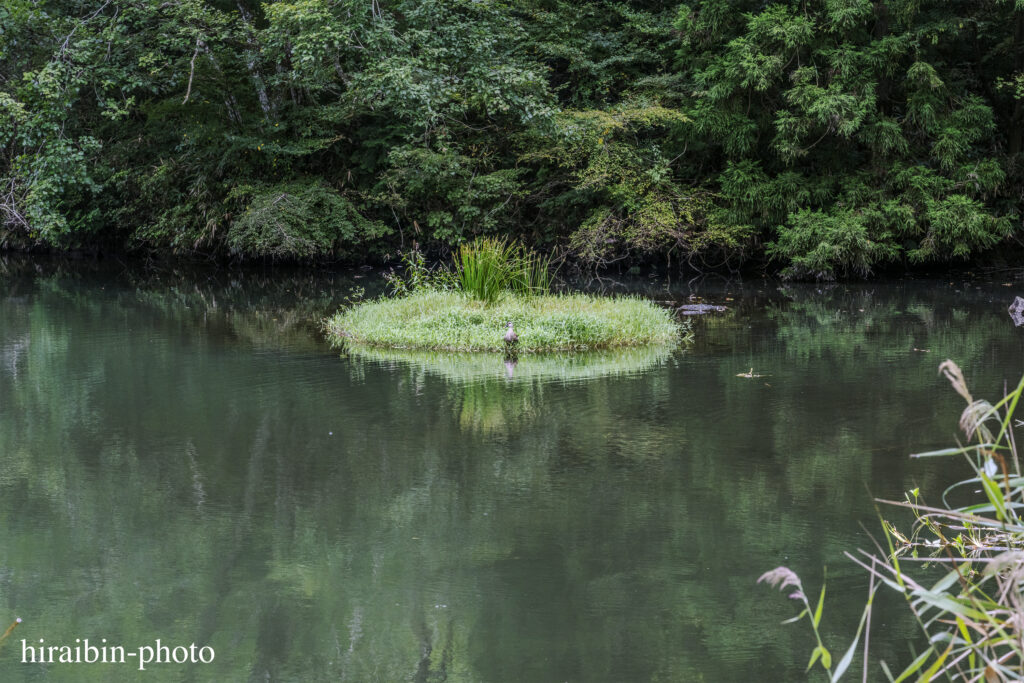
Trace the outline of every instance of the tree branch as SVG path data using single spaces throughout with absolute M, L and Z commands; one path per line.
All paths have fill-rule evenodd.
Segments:
M 195 68 L 195 61 L 200 49 L 202 42 L 198 36 L 196 42 L 195 49 L 190 61 L 190 73 L 187 87 L 187 91 L 182 104 L 187 103 L 190 98 Z

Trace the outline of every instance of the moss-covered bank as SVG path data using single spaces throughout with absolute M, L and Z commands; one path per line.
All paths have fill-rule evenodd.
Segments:
M 503 336 L 507 322 L 513 322 L 519 338 L 517 349 L 520 353 L 604 349 L 655 344 L 675 344 L 684 330 L 670 312 L 645 299 L 629 297 L 598 297 L 582 294 L 528 296 L 506 295 L 497 303 L 489 306 L 461 293 L 446 291 L 420 291 L 405 297 L 366 302 L 339 313 L 328 321 L 328 330 L 334 339 L 372 346 L 406 349 L 461 351 L 500 351 L 504 349 Z

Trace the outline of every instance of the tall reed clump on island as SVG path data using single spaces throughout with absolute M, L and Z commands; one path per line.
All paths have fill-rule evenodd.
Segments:
M 886 521 L 881 522 L 885 540 L 873 553 L 862 550 L 844 555 L 869 573 L 868 600 L 852 643 L 835 665 L 819 631 L 825 596 L 824 585 L 813 612 L 798 575 L 784 566 L 766 573 L 758 580 L 793 592 L 789 595 L 804 607 L 792 621 L 808 620 L 816 640 L 807 670 L 818 664 L 834 682 L 847 673 L 862 635 L 865 642 L 862 680 L 879 680 L 874 674 L 869 676 L 871 612 L 875 591 L 883 585 L 902 595 L 921 632 L 921 650 L 901 672 L 895 675 L 883 660 L 877 664 L 889 682 L 939 680 L 993 682 L 1024 680 L 1024 506 L 1024 482 L 1013 432 L 1015 411 L 1024 389 L 1024 378 L 1013 391 L 994 404 L 972 396 L 960 367 L 947 359 L 939 368 L 967 404 L 958 422 L 969 444 L 911 456 L 917 458 L 952 457 L 965 462 L 973 475 L 945 489 L 931 505 L 916 488 L 901 501 L 877 501 L 910 510 L 917 521 L 905 532 Z M 960 506 L 947 503 L 951 498 L 964 501 Z
M 553 280 L 550 267 L 551 257 L 544 258 L 516 242 L 512 242 L 504 238 L 478 238 L 460 246 L 455 257 L 455 277 L 462 291 L 488 304 L 493 304 L 504 294 L 509 291 L 521 294 L 548 294 Z

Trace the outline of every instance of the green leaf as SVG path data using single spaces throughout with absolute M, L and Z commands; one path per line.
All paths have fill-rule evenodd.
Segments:
M 798 621 L 808 614 L 808 610 L 805 608 L 796 616 L 792 618 L 782 621 L 781 624 L 789 624 Z
M 985 494 L 995 509 L 998 517 L 1002 521 L 1007 521 L 1006 502 L 1000 489 L 997 483 L 983 471 L 979 471 Z
M 961 575 L 958 570 L 954 569 L 932 586 L 931 591 L 933 593 L 944 593 L 957 582 Z M 965 569 L 969 569 L 971 563 L 966 563 Z
M 976 654 L 973 645 L 973 641 L 965 622 L 962 618 L 958 617 L 957 616 L 956 621 L 959 632 L 970 649 L 969 660 L 969 670 L 974 670 L 976 666 Z
M 994 447 L 994 444 L 981 444 L 957 448 L 950 448 L 920 453 L 910 455 L 911 458 L 921 458 L 947 456 L 957 455 L 974 452 L 977 448 L 986 448 L 990 449 Z
M 818 659 L 823 653 L 824 648 L 821 646 L 816 646 L 813 651 L 808 665 L 806 671 L 810 671 L 813 666 Z
M 813 623 L 815 628 L 819 626 L 823 610 L 823 606 L 825 597 L 826 587 L 824 581 L 823 584 L 818 603 L 813 619 Z
M 932 664 L 918 679 L 916 683 L 928 683 L 930 682 L 952 650 L 952 643 L 950 643 L 940 656 Z
M 915 659 L 892 683 L 900 683 L 908 678 L 919 670 L 933 653 L 935 648 L 930 647 Z
M 832 675 L 832 682 L 837 681 L 846 671 L 851 663 L 860 638 L 868 618 L 872 605 L 874 596 L 879 586 L 875 586 L 869 595 L 867 603 L 864 609 L 854 638 L 845 654 L 839 661 L 835 670 Z

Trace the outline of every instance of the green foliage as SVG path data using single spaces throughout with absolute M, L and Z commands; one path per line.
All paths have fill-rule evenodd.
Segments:
M 401 259 L 404 269 L 403 273 L 392 271 L 384 276 L 392 295 L 398 297 L 405 296 L 419 292 L 431 290 L 438 291 L 452 290 L 458 288 L 459 284 L 451 271 L 444 267 L 428 268 L 423 252 L 415 251 L 410 253 L 403 253 Z
M 892 234 L 884 231 L 885 222 L 881 212 L 869 212 L 846 210 L 831 215 L 823 212 L 805 209 L 789 215 L 789 229 L 780 229 L 779 241 L 768 245 L 767 250 L 770 255 L 784 257 L 791 264 L 784 273 L 793 276 L 807 276 L 821 280 L 833 280 L 838 275 L 845 276 L 854 274 L 864 276 L 870 274 L 873 265 L 890 261 L 897 255 L 898 249 L 892 242 Z
M 389 231 L 384 225 L 363 218 L 349 201 L 339 193 L 314 181 L 307 184 L 291 183 L 258 190 L 254 188 L 238 188 L 236 195 L 248 195 L 246 209 L 232 224 L 226 241 L 235 252 L 246 256 L 279 259 L 307 259 L 340 253 L 351 253 L 356 246 L 379 237 Z
M 981 202 L 959 194 L 953 194 L 937 200 L 929 200 L 926 205 L 925 215 L 927 232 L 919 242 L 919 246 L 908 254 L 912 260 L 922 260 L 938 257 L 967 257 L 975 250 L 991 246 L 1011 233 L 1011 220 L 1004 216 L 992 216 L 985 212 Z
M 509 213 L 525 192 L 519 180 L 520 169 L 490 169 L 487 160 L 461 154 L 450 144 L 440 151 L 408 146 L 396 147 L 389 155 L 390 168 L 382 178 L 380 199 L 414 222 L 417 232 L 421 226 L 414 216 L 419 216 L 431 238 L 452 244 L 479 233 L 493 233 L 502 228 L 509 229 L 511 225 Z
M 301 259 L 357 256 L 347 245 L 363 244 L 382 256 L 413 245 L 439 254 L 480 235 L 499 236 L 541 248 L 562 247 L 584 265 L 657 260 L 735 264 L 763 255 L 793 278 L 863 275 L 887 264 L 957 261 L 997 249 L 1012 235 L 1021 200 L 1013 190 L 1024 180 L 1024 54 L 1023 9 L 1010 2 L 968 4 L 815 0 L 800 2 L 693 0 L 685 3 L 531 0 L 525 2 L 300 0 L 267 3 L 139 2 L 124 7 L 67 0 L 12 0 L 0 12 L 0 243 L 61 246 L 97 242 L 183 252 L 200 251 Z M 275 187 L 330 188 L 339 198 L 297 200 L 292 208 L 268 210 Z M 330 225 L 300 228 L 291 219 L 328 204 Z M 254 187 L 250 206 L 237 204 L 244 187 Z M 283 191 L 298 198 L 321 190 Z
M 693 139 L 720 165 L 720 201 L 730 223 L 751 225 L 761 233 L 776 232 L 767 252 L 792 276 L 811 277 L 863 274 L 903 256 L 913 261 L 958 259 L 994 247 L 1009 233 L 1013 206 L 1001 197 L 999 189 L 1008 158 L 991 163 L 997 140 L 997 110 L 978 88 L 1012 63 L 992 54 L 981 58 L 973 39 L 1013 24 L 1016 10 L 1005 3 L 973 8 L 962 14 L 937 6 L 918 12 L 888 3 L 849 2 L 777 3 L 768 6 L 707 0 L 682 6 L 675 23 L 682 36 L 678 62 L 693 73 L 697 96 L 688 113 L 699 136 Z M 964 56 L 953 68 L 950 54 Z M 1022 49 L 1006 34 L 1016 55 Z

